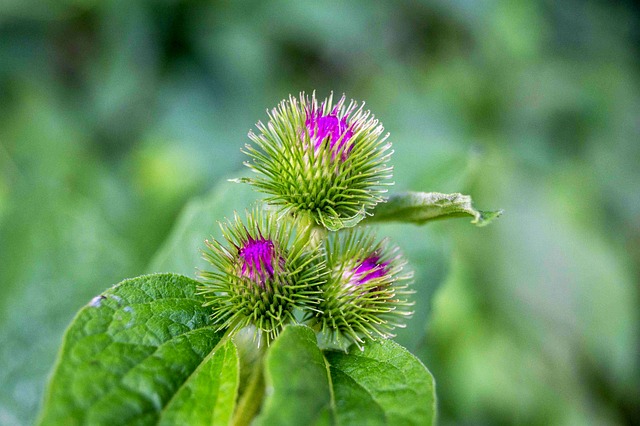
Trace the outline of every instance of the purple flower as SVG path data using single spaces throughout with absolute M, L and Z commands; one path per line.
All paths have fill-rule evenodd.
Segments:
M 274 265 L 275 251 L 274 244 L 271 240 L 263 238 L 254 239 L 250 236 L 245 245 L 239 250 L 238 255 L 241 261 L 241 275 L 263 286 L 266 280 L 274 277 Z
M 328 138 L 330 146 L 330 150 L 333 152 L 333 156 L 338 153 L 342 152 L 343 161 L 351 150 L 352 146 L 348 144 L 354 134 L 353 127 L 349 125 L 345 116 L 339 118 L 338 113 L 343 101 L 340 101 L 329 114 L 324 115 L 320 109 L 307 109 L 306 116 L 305 125 L 308 131 L 310 140 L 314 145 L 315 150 L 318 151 L 324 141 Z
M 382 277 L 388 273 L 387 267 L 389 262 L 380 262 L 380 258 L 374 254 L 364 260 L 355 267 L 352 272 L 352 276 L 350 282 L 352 285 L 357 286 L 364 284 L 373 279 Z

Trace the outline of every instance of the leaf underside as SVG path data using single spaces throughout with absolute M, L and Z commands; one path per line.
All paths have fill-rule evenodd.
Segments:
M 367 217 L 366 222 L 401 222 L 421 225 L 431 221 L 459 217 L 473 217 L 472 223 L 478 226 L 485 226 L 502 214 L 502 210 L 492 211 L 481 211 L 474 208 L 470 196 L 458 193 L 448 194 L 433 192 L 405 192 L 390 196 L 385 203 L 378 204 L 372 212 L 373 216 Z

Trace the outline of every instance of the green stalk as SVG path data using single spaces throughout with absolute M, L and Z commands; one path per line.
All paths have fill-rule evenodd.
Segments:
M 255 340 L 248 338 L 249 334 L 239 334 L 235 337 L 235 343 L 239 350 L 241 368 L 247 372 L 243 381 L 245 382 L 244 391 L 240 396 L 234 413 L 231 422 L 231 426 L 247 426 L 252 422 L 260 410 L 264 394 L 265 384 L 263 370 L 264 358 L 266 351 L 266 347 L 264 344 L 266 336 L 261 336 L 263 344 L 260 348 L 255 348 Z

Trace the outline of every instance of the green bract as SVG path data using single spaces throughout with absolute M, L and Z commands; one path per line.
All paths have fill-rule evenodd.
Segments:
M 268 113 L 269 119 L 267 123 L 257 122 L 258 133 L 250 132 L 249 136 L 256 146 L 247 145 L 245 151 L 253 160 L 246 163 L 259 177 L 242 179 L 268 195 L 266 201 L 294 214 L 310 216 L 314 222 L 331 230 L 354 226 L 367 215 L 374 206 L 380 202 L 392 175 L 392 168 L 386 164 L 391 154 L 391 144 L 386 141 L 388 134 L 383 136 L 384 128 L 375 117 L 360 104 L 352 100 L 347 106 L 344 96 L 334 105 L 332 95 L 319 104 L 314 95 L 310 98 L 302 93 L 299 98 L 291 96 Z
M 203 253 L 205 259 L 215 268 L 211 271 L 201 271 L 200 276 L 205 280 L 198 290 L 209 301 L 204 305 L 213 307 L 212 319 L 223 328 L 237 329 L 252 325 L 271 342 L 287 322 L 295 322 L 294 312 L 296 308 L 315 309 L 321 299 L 319 286 L 323 281 L 322 249 L 310 250 L 310 228 L 297 226 L 290 221 L 280 221 L 271 213 L 257 209 L 246 215 L 246 225 L 236 213 L 233 222 L 220 223 L 226 246 L 216 240 L 206 241 L 207 248 Z
M 404 327 L 404 322 L 412 313 L 411 308 L 414 303 L 407 301 L 407 296 L 413 292 L 407 288 L 413 275 L 405 269 L 406 263 L 398 248 L 389 244 L 387 240 L 376 241 L 375 236 L 363 230 L 347 230 L 343 232 L 330 234 L 326 242 L 326 265 L 328 272 L 328 277 L 323 289 L 323 300 L 314 319 L 319 322 L 323 338 L 327 344 L 346 348 L 350 343 L 355 343 L 362 349 L 365 338 L 381 337 L 386 338 L 393 337 L 392 330 L 397 327 Z

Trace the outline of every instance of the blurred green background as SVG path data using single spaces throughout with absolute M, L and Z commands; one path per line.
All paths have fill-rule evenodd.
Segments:
M 255 122 L 266 118 L 265 110 L 289 95 L 316 90 L 320 98 L 333 92 L 364 101 L 392 134 L 396 189 L 471 193 L 479 209 L 505 208 L 506 214 L 487 228 L 475 228 L 462 219 L 420 227 L 385 226 L 379 232 L 391 236 L 406 252 L 416 270 L 416 317 L 397 338 L 424 361 L 437 379 L 440 424 L 640 424 L 640 72 L 640 12 L 634 2 L 580 1 L 293 1 L 188 1 L 2 0 L 0 7 L 0 425 L 28 424 L 34 421 L 63 332 L 77 310 L 101 291 L 123 279 L 152 271 L 172 270 L 194 275 L 200 241 L 215 231 L 215 220 L 246 204 L 247 195 L 224 179 L 243 172 L 241 148 Z

